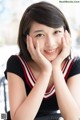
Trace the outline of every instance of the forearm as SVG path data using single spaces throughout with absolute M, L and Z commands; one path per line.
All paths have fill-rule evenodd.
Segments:
M 61 113 L 64 118 L 64 120 L 79 120 L 76 118 L 80 115 L 80 111 L 78 106 L 70 92 L 70 91 L 64 79 L 63 73 L 62 72 L 60 68 L 58 67 L 56 68 L 54 68 L 53 71 L 53 76 L 54 82 L 56 93 L 56 95 L 58 103 Z
M 22 104 L 21 105 L 16 112 L 15 116 L 14 114 L 14 119 L 12 120 L 33 120 L 35 117 L 38 111 L 44 96 L 46 90 L 48 85 L 51 74 L 50 72 L 46 73 L 47 72 L 42 72 L 39 76 L 35 85 L 28 96 L 26 98 Z

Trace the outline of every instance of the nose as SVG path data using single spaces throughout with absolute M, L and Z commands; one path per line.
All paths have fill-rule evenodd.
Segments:
M 56 46 L 56 40 L 53 38 L 55 37 L 49 36 L 46 38 L 46 44 L 45 42 L 46 47 L 51 47 Z

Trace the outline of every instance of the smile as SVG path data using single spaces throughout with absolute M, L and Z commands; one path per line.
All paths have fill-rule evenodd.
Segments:
M 45 53 L 49 55 L 54 54 L 56 51 L 56 49 L 51 49 L 53 50 L 45 50 Z

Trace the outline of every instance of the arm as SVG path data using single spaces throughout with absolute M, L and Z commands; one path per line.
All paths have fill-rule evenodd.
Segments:
M 33 120 L 35 117 L 38 111 L 44 96 L 46 90 L 49 82 L 52 71 L 52 67 L 51 63 L 48 62 L 43 56 L 40 52 L 39 50 L 39 46 L 37 44 L 36 49 L 35 49 L 32 43 L 33 42 L 29 40 L 28 47 L 29 51 L 29 53 L 30 51 L 33 58 L 34 60 L 35 58 L 35 63 L 36 61 L 39 66 L 40 64 L 41 71 L 39 76 L 38 77 L 35 85 L 28 96 L 26 96 L 24 84 L 22 79 L 18 76 L 12 73 L 9 73 L 7 74 L 9 82 L 9 95 L 10 107 L 12 120 Z
M 61 67 L 62 61 L 69 55 L 70 51 L 70 37 L 68 33 L 67 32 L 66 30 L 65 34 L 65 38 L 62 38 L 62 40 L 63 48 L 61 52 L 56 59 L 52 62 L 53 68 L 53 76 L 54 82 L 56 93 L 56 95 L 59 107 L 62 115 L 64 119 L 65 120 L 78 120 L 78 116 L 80 115 L 80 106 L 79 108 L 80 102 L 80 97 L 78 89 L 79 91 L 80 89 L 80 82 L 79 77 L 80 75 L 76 76 L 77 77 L 72 77 L 69 79 L 67 85 L 64 79 L 63 72 L 62 74 Z M 76 83 L 77 89 L 75 86 Z M 75 94 L 74 92 L 75 89 Z M 79 101 L 78 99 L 79 97 Z
M 67 85 L 64 79 L 64 77 L 60 68 L 56 68 L 53 73 L 54 77 L 54 81 L 56 93 L 58 104 L 62 115 L 64 119 L 65 120 L 78 120 L 78 116 L 80 116 L 80 92 L 79 94 L 80 88 L 80 75 L 76 75 L 76 76 L 69 79 Z
M 32 90 L 28 96 L 26 96 L 25 89 L 23 82 L 23 80 L 14 74 L 10 73 L 8 73 L 9 87 L 9 95 L 10 107 L 12 120 L 33 120 L 35 117 L 41 104 L 42 100 L 44 96 L 45 91 L 46 91 L 50 76 L 50 72 L 42 72 L 39 76 L 37 81 L 35 85 Z

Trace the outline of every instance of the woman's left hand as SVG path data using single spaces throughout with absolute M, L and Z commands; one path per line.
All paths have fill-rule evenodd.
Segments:
M 56 59 L 52 61 L 52 65 L 57 66 L 61 66 L 61 64 L 64 60 L 66 58 L 70 55 L 71 45 L 71 39 L 70 35 L 67 31 L 66 29 L 64 35 L 62 38 L 62 44 L 61 42 L 62 46 L 62 49 L 60 53 L 56 58 Z

